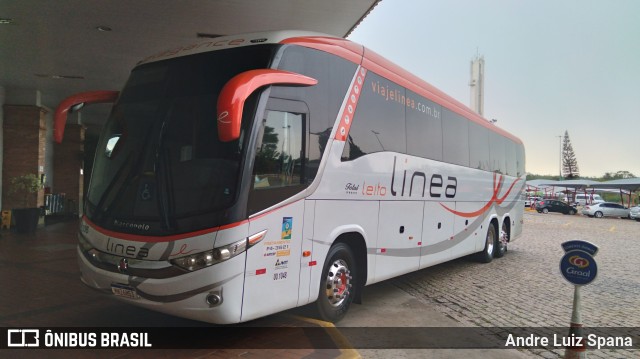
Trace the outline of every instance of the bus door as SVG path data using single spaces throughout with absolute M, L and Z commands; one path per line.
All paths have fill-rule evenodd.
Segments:
M 250 220 L 249 229 L 250 236 L 267 230 L 264 239 L 248 251 L 246 266 L 242 320 L 249 320 L 297 306 L 299 288 L 301 252 L 302 248 L 304 211 L 305 201 L 299 201 L 275 211 L 265 216 Z
M 248 320 L 294 307 L 298 304 L 299 298 L 305 204 L 305 199 L 293 200 L 291 198 L 308 186 L 305 176 L 308 110 L 304 103 L 271 98 L 268 102 L 264 113 L 258 120 L 256 131 L 256 143 L 254 163 L 248 202 L 249 215 L 258 214 L 249 220 L 249 236 L 266 232 L 263 239 L 254 247 L 248 251 L 245 276 L 245 283 L 242 321 Z M 305 279 L 308 285 L 308 273 Z M 308 298 L 308 287 L 305 292 Z

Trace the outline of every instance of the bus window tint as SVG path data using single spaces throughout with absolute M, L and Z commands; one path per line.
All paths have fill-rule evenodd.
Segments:
M 516 144 L 516 151 L 517 167 L 517 171 L 516 175 L 519 177 L 525 174 L 525 153 L 524 146 L 521 144 Z
M 442 161 L 442 121 L 441 117 L 442 109 L 440 105 L 424 98 L 407 89 L 407 98 L 415 99 L 412 106 L 407 106 L 406 113 L 406 125 L 407 153 L 419 157 Z
M 490 137 L 490 156 L 492 171 L 497 173 L 506 174 L 506 143 L 507 139 L 498 134 L 494 132 L 491 132 Z
M 301 172 L 303 160 L 302 156 L 303 134 L 303 115 L 277 111 L 267 111 L 260 130 L 261 137 L 255 158 L 254 171 L 254 186 L 255 190 L 277 187 L 283 187 L 301 184 L 302 176 Z
M 306 156 L 305 152 L 306 142 L 306 114 L 285 111 L 267 110 L 258 129 L 258 141 L 256 145 L 256 153 L 247 206 L 248 213 L 253 214 L 289 198 L 307 187 L 308 183 L 305 178 Z
M 406 153 L 405 111 L 406 103 L 405 89 L 390 81 L 370 71 L 366 77 L 360 98 L 342 157 L 343 160 L 353 160 L 363 155 L 385 151 Z
M 306 172 L 305 177 L 310 182 L 315 178 L 323 154 L 329 139 L 333 125 L 347 90 L 357 66 L 350 62 L 322 51 L 296 46 L 284 46 L 282 52 L 282 57 L 276 68 L 302 74 L 318 80 L 317 85 L 306 87 L 273 86 L 271 90 L 271 97 L 301 101 L 305 102 L 309 109 L 309 123 L 307 155 L 308 159 L 305 168 Z
M 470 167 L 481 170 L 490 171 L 490 165 L 489 167 L 490 157 L 489 142 L 490 130 L 483 126 L 473 122 L 469 122 L 469 145 Z
M 505 144 L 506 174 L 510 176 L 517 176 L 517 164 L 516 160 L 517 156 L 516 149 L 516 144 L 512 141 L 508 139 L 505 139 Z
M 465 118 L 458 114 L 446 109 L 443 109 L 443 158 L 444 162 L 465 166 L 469 167 L 469 121 Z

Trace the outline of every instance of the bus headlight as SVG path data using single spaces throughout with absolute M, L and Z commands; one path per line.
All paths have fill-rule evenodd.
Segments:
M 215 248 L 212 250 L 199 253 L 171 260 L 170 262 L 175 265 L 187 270 L 192 271 L 198 270 L 230 259 L 244 252 L 247 248 L 247 240 L 246 238 L 231 244 Z

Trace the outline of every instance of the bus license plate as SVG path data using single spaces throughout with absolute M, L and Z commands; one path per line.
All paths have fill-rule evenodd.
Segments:
M 136 293 L 136 290 L 132 287 L 120 284 L 112 284 L 111 287 L 112 293 L 117 296 L 133 299 L 137 299 L 138 297 Z

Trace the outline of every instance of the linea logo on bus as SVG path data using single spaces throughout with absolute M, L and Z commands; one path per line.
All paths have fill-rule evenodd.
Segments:
M 581 257 L 578 255 L 574 255 L 569 258 L 569 263 L 581 269 L 588 267 L 590 263 L 588 259 Z
M 379 183 L 373 184 L 363 181 L 362 188 L 359 192 L 359 185 L 348 183 L 345 187 L 345 191 L 349 194 L 358 193 L 365 196 L 386 196 L 388 192 L 394 197 L 398 196 L 402 197 L 406 196 L 411 197 L 415 193 L 424 198 L 427 193 L 427 187 L 429 197 L 434 198 L 439 198 L 444 195 L 447 198 L 455 198 L 458 183 L 456 177 L 450 176 L 445 176 L 434 172 L 429 178 L 426 173 L 421 171 L 403 170 L 402 175 L 396 176 L 396 172 L 397 156 L 394 156 L 393 166 L 391 173 L 391 181 L 389 191 L 386 186 Z

